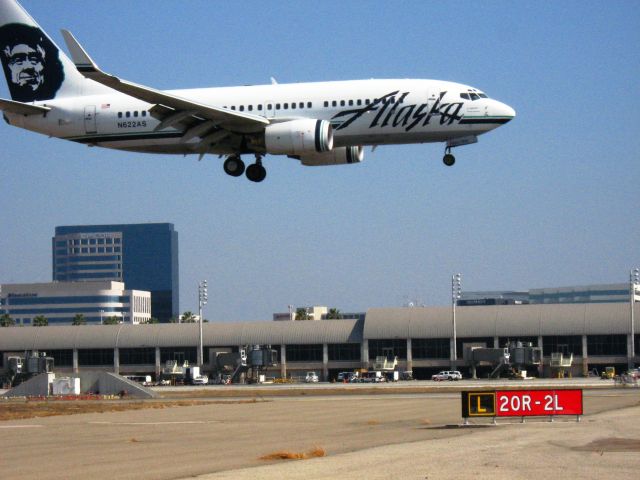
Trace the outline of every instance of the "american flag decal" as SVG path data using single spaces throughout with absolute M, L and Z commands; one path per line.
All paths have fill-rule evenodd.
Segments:
M 110 108 L 110 104 L 108 103 L 104 104 L 102 104 L 101 107 L 102 109 L 106 109 Z

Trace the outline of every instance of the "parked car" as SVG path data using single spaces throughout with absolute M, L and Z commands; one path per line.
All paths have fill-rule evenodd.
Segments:
M 193 378 L 193 380 L 192 381 L 194 385 L 207 385 L 209 381 L 208 376 L 206 375 L 200 375 L 200 376 Z
M 461 380 L 462 378 L 462 374 L 458 371 L 442 371 L 432 376 L 432 380 L 437 381 L 444 381 L 442 380 L 454 381 Z
M 319 378 L 315 371 L 310 371 L 306 373 L 305 382 L 308 383 L 317 383 L 319 380 Z

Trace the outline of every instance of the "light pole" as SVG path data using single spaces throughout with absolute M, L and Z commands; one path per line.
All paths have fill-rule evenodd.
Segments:
M 630 332 L 631 340 L 628 364 L 629 369 L 635 368 L 635 336 L 634 313 L 634 309 L 636 297 L 636 289 L 640 283 L 640 268 L 635 268 L 630 271 Z
M 460 299 L 462 290 L 461 287 L 461 281 L 462 275 L 459 273 L 452 275 L 452 316 L 453 338 L 453 345 L 452 366 L 452 370 L 455 370 L 455 365 L 457 361 L 457 341 L 456 318 L 456 308 L 457 300 Z
M 203 364 L 203 326 L 202 328 L 203 320 L 203 306 L 207 304 L 208 297 L 207 280 L 203 280 L 198 284 L 199 302 L 199 337 L 198 360 L 198 364 L 201 368 Z

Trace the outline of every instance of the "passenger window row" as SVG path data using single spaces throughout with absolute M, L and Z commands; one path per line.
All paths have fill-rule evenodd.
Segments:
M 126 118 L 131 118 L 131 117 L 135 118 L 142 117 L 147 117 L 147 111 L 143 111 L 139 112 L 137 111 L 129 112 L 131 111 L 127 111 L 125 112 L 118 112 L 118 118 L 123 118 L 123 116 Z
M 313 107 L 312 102 L 306 102 L 306 108 L 305 106 L 305 102 L 286 102 L 282 103 L 275 103 L 275 109 L 278 110 L 284 109 L 285 110 L 292 109 L 290 110 L 309 108 L 309 109 Z M 231 107 L 223 106 L 224 109 L 229 108 L 232 110 L 245 111 L 254 111 L 254 105 L 247 105 L 249 106 L 242 105 L 238 106 L 232 105 Z M 255 108 L 258 112 L 263 110 L 263 104 L 258 104 Z M 270 110 L 274 108 L 274 104 L 271 103 L 266 105 L 267 110 Z

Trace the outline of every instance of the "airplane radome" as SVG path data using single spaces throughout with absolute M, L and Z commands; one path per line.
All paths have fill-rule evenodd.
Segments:
M 0 107 L 8 124 L 43 134 L 89 145 L 129 151 L 171 154 L 219 155 L 225 157 L 224 171 L 235 178 L 243 174 L 254 183 L 267 177 L 262 158 L 266 155 L 284 155 L 298 160 L 305 166 L 320 166 L 358 163 L 363 161 L 363 146 L 440 142 L 445 144 L 444 164 L 451 166 L 455 161 L 451 148 L 477 142 L 478 137 L 515 118 L 515 111 L 507 105 L 492 99 L 476 88 L 447 81 L 412 79 L 391 79 L 285 84 L 272 83 L 268 85 L 162 91 L 130 82 L 102 71 L 69 31 L 61 31 L 72 59 L 67 57 L 15 0 L 0 0 L 0 56 L 12 100 L 0 99 Z M 242 155 L 255 157 L 255 162 L 246 167 Z

